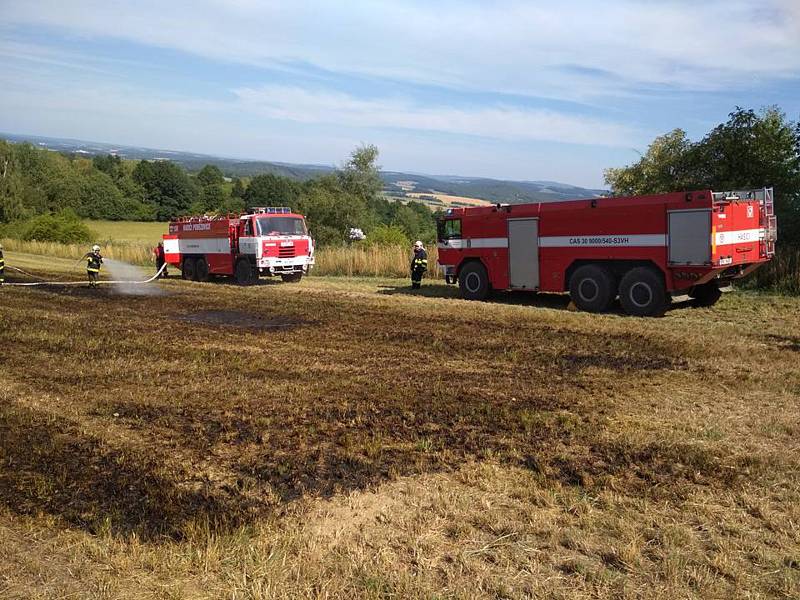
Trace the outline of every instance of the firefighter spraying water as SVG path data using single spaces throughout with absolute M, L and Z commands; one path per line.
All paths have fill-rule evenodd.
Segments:
M 89 282 L 89 288 L 96 288 L 100 272 L 101 266 L 103 263 L 103 258 L 100 252 L 100 246 L 95 244 L 90 252 L 84 255 L 83 259 L 87 261 L 86 269 Z

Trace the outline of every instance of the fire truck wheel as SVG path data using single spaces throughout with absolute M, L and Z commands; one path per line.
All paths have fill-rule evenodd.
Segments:
M 195 259 L 191 258 L 187 258 L 183 260 L 182 267 L 182 278 L 185 280 L 192 280 L 195 278 L 196 268 L 196 263 Z
M 290 274 L 282 275 L 281 276 L 282 281 L 288 283 L 297 283 L 301 281 L 302 277 L 302 273 L 294 273 Z
M 195 269 L 195 281 L 206 282 L 209 280 L 209 269 L 208 264 L 204 258 L 200 258 L 196 260 Z
M 570 297 L 577 307 L 581 310 L 589 312 L 602 312 L 608 310 L 616 296 L 613 276 L 604 266 L 593 264 L 589 264 L 580 267 L 573 273 L 570 279 Z
M 235 271 L 235 279 L 237 284 L 242 285 L 250 285 L 254 283 L 255 279 L 252 267 L 249 261 L 241 258 L 236 264 Z
M 656 316 L 664 313 L 667 305 L 667 297 L 663 277 L 653 269 L 646 267 L 636 267 L 627 272 L 622 278 L 619 289 L 620 303 L 627 314 L 635 316 Z
M 487 271 L 481 262 L 474 261 L 466 264 L 461 270 L 458 277 L 460 290 L 462 297 L 471 300 L 483 300 L 487 298 L 490 288 Z
M 696 286 L 689 292 L 689 296 L 694 299 L 694 305 L 698 307 L 709 307 L 715 304 L 721 297 L 722 293 L 719 287 L 716 283 L 708 283 L 702 285 Z

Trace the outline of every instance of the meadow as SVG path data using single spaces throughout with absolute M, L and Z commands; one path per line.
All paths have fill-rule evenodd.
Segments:
M 563 296 L 502 296 L 485 304 L 457 300 L 454 289 L 431 281 L 415 294 L 401 278 L 312 277 L 295 286 L 268 282 L 247 288 L 170 280 L 153 286 L 154 295 L 117 295 L 113 289 L 0 288 L 0 596 L 7 598 L 395 598 L 669 598 L 704 597 L 797 598 L 800 594 L 800 299 L 763 293 L 729 292 L 713 310 L 677 306 L 660 319 L 572 313 Z M 7 262 L 43 277 L 68 277 L 73 261 L 7 252 Z
M 162 235 L 168 232 L 168 223 L 164 222 L 109 221 L 103 220 L 85 220 L 84 222 L 90 229 L 98 234 L 98 243 L 120 244 L 129 243 L 139 243 L 145 245 L 153 246 L 160 240 Z

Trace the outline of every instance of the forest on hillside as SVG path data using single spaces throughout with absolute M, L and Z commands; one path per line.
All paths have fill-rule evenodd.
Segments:
M 377 148 L 369 145 L 356 148 L 341 168 L 304 180 L 264 173 L 248 179 L 229 178 L 216 166 L 208 164 L 192 174 L 171 161 L 125 160 L 113 155 L 82 156 L 49 151 L 26 143 L 11 143 L 0 139 L 0 236 L 46 241 L 75 242 L 89 241 L 91 234 L 79 219 L 162 221 L 185 214 L 235 213 L 252 206 L 288 206 L 306 216 L 310 229 L 319 243 L 325 245 L 346 243 L 350 228 L 357 227 L 367 233 L 369 242 L 406 244 L 415 239 L 431 241 L 435 234 L 434 215 L 423 204 L 411 201 L 406 204 L 387 200 L 381 193 L 383 185 L 379 173 Z

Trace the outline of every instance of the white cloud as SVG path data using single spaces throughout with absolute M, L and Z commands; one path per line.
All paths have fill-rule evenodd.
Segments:
M 243 109 L 269 118 L 305 123 L 321 123 L 349 127 L 388 128 L 457 134 L 509 140 L 533 140 L 609 146 L 630 146 L 638 135 L 628 126 L 603 120 L 540 109 L 527 109 L 499 104 L 466 108 L 446 106 L 424 106 L 404 98 L 359 98 L 346 94 L 321 90 L 309 90 L 291 86 L 272 85 L 234 90 Z
M 467 0 L 371 2 L 269 2 L 265 0 L 122 1 L 106 0 L 31 0 L 15 2 L 0 0 L 0 59 L 0 130 L 60 135 L 277 160 L 333 163 L 361 140 L 378 143 L 392 168 L 534 178 L 556 178 L 599 185 L 600 166 L 635 159 L 626 146 L 642 146 L 663 127 L 684 125 L 688 114 L 712 125 L 729 100 L 721 99 L 704 113 L 702 104 L 687 112 L 689 102 L 712 102 L 712 96 L 684 96 L 683 104 L 671 109 L 659 90 L 704 91 L 731 90 L 730 105 L 743 97 L 771 102 L 761 91 L 768 82 L 800 79 L 800 0 L 615 0 L 566 0 L 559 3 Z M 271 71 L 255 73 L 191 61 L 171 80 L 165 75 L 175 62 L 142 65 L 160 54 L 149 50 L 133 61 L 118 58 L 134 52 L 111 44 L 81 44 L 83 37 L 94 42 L 123 41 L 176 50 L 220 62 L 268 67 Z M 540 103 L 499 97 L 499 93 L 565 99 L 595 105 L 591 116 L 529 106 Z M 250 80 L 224 99 L 208 100 L 210 84 L 222 93 L 245 72 Z M 277 69 L 284 70 L 279 79 L 294 85 L 259 85 Z M 415 88 L 416 83 L 447 87 L 449 92 Z M 605 147 L 556 146 L 553 141 Z M 659 129 L 641 132 L 625 122 Z M 641 95 L 635 103 L 612 97 Z M 357 80 L 337 78 L 337 74 L 359 75 Z M 395 80 L 402 85 L 384 85 L 381 79 Z M 455 135 L 420 135 L 420 131 Z
M 486 106 L 456 107 L 444 105 L 422 105 L 404 97 L 359 98 L 345 93 L 321 89 L 312 90 L 286 85 L 270 85 L 232 90 L 231 100 L 211 100 L 164 93 L 150 93 L 138 87 L 109 82 L 102 83 L 90 76 L 70 84 L 42 75 L 26 74 L 23 82 L 15 72 L 0 76 L 0 85 L 6 89 L 0 103 L 6 115 L 34 111 L 58 115 L 69 121 L 81 114 L 80 122 L 117 119 L 125 126 L 130 126 L 132 120 L 165 123 L 195 123 L 198 129 L 210 128 L 212 123 L 250 116 L 265 131 L 279 123 L 310 124 L 328 126 L 341 130 L 370 130 L 369 137 L 381 129 L 473 136 L 495 140 L 518 141 L 544 141 L 615 147 L 628 147 L 642 140 L 642 134 L 627 125 L 610 121 L 548 110 L 524 108 L 499 104 Z
M 499 106 L 469 109 L 419 106 L 407 100 L 395 98 L 360 99 L 344 94 L 279 86 L 237 90 L 231 99 L 211 101 L 161 93 L 153 94 L 134 86 L 98 81 L 89 76 L 68 84 L 51 76 L 0 72 L 0 131 L 69 137 L 138 146 L 191 151 L 233 157 L 328 164 L 339 162 L 358 144 L 367 141 L 379 145 L 386 169 L 532 179 L 561 179 L 576 184 L 600 186 L 602 167 L 629 159 L 630 152 L 622 145 L 632 132 L 616 124 L 556 113 Z M 604 143 L 602 150 L 548 143 L 530 144 L 531 140 L 573 141 L 580 144 Z M 419 129 L 471 137 L 419 135 Z
M 129 3 L 100 0 L 32 0 L 3 5 L 6 22 L 54 26 L 79 35 L 113 37 L 184 51 L 215 59 L 263 65 L 297 61 L 330 70 L 491 92 L 509 92 L 584 100 L 599 95 L 626 93 L 651 85 L 693 90 L 716 90 L 749 85 L 754 78 L 786 78 L 800 75 L 800 11 L 797 0 L 615 1 L 574 0 L 556 3 L 443 1 L 353 2 L 258 2 L 254 0 L 199 0 L 195 2 L 165 2 L 150 0 Z

